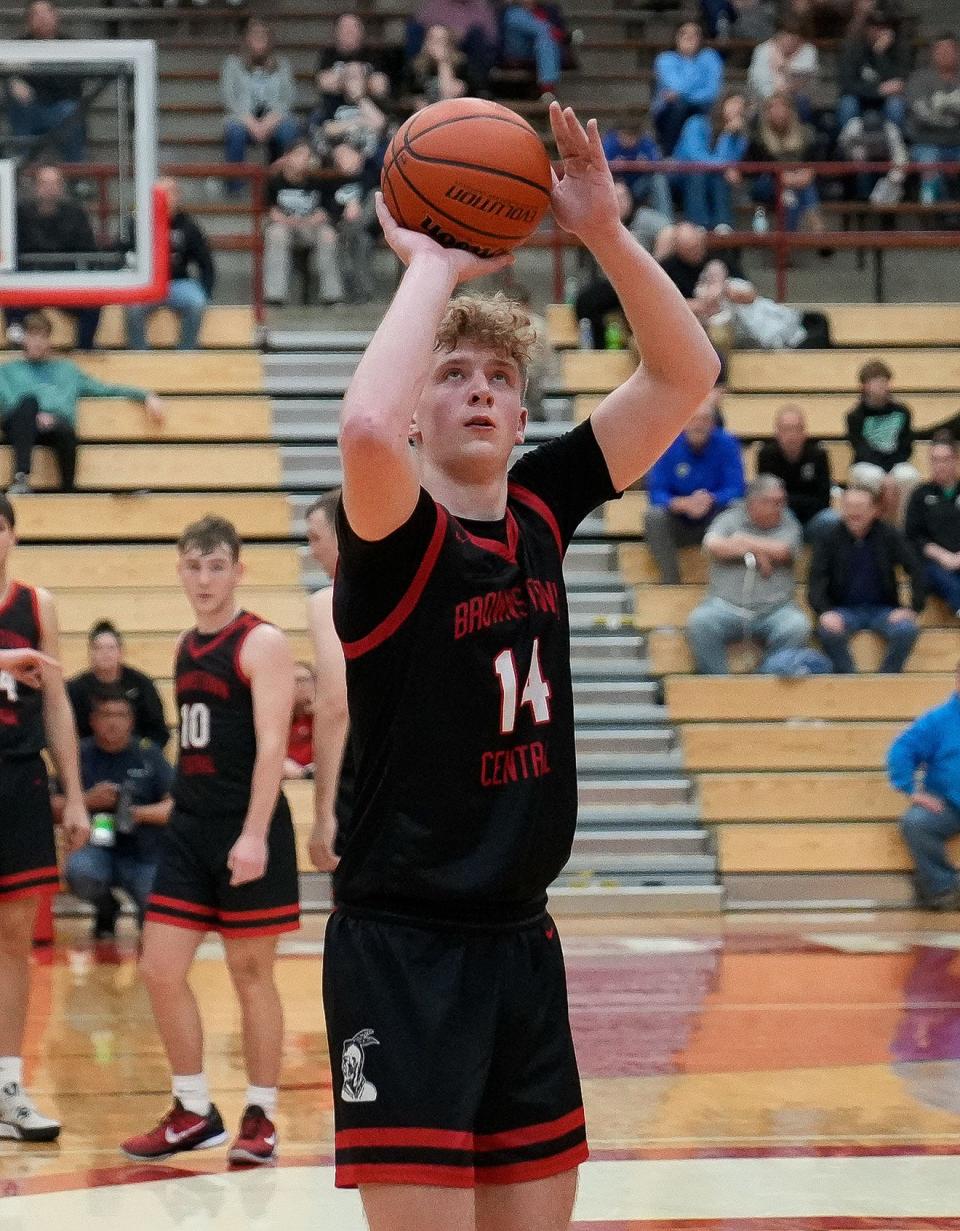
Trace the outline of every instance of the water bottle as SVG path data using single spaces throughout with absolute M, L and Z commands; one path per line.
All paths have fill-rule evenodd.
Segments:
M 767 234 L 770 228 L 768 216 L 766 210 L 763 206 L 758 206 L 754 213 L 752 223 L 752 229 L 755 234 Z
M 578 345 L 581 350 L 593 350 L 593 335 L 591 323 L 588 318 L 580 318 L 578 326 Z
M 575 276 L 571 275 L 566 278 L 564 285 L 564 302 L 570 306 L 574 306 L 578 295 L 578 282 Z
M 125 781 L 119 789 L 118 798 L 114 814 L 114 827 L 117 834 L 126 835 L 132 833 L 137 826 L 132 814 L 131 805 L 132 788 L 129 781 Z
M 115 843 L 114 817 L 111 813 L 99 812 L 93 815 L 91 819 L 90 844 L 97 847 L 112 848 Z
M 606 321 L 604 333 L 604 348 L 607 350 L 618 350 L 623 349 L 623 332 L 620 320 L 617 316 L 612 316 Z

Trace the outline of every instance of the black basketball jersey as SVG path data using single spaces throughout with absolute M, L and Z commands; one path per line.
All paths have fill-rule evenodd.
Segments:
M 36 756 L 45 747 L 46 741 L 43 719 L 42 690 L 18 682 L 10 673 L 0 670 L 0 758 Z M 42 633 L 38 597 L 35 589 L 11 580 L 5 602 L 0 609 L 0 649 L 40 648 Z
M 342 859 L 333 879 L 337 902 L 439 919 L 515 920 L 530 917 L 544 908 L 546 889 L 569 858 L 576 820 L 577 792 L 568 616 L 562 571 L 563 555 L 576 525 L 593 507 L 617 495 L 589 423 L 525 456 L 511 471 L 504 522 L 480 525 L 457 519 L 423 491 L 409 523 L 380 543 L 365 543 L 352 533 L 341 505 L 339 515 L 340 560 L 334 594 L 334 619 L 344 647 L 356 783 L 353 808 L 337 843 Z M 406 586 L 386 599 L 391 579 L 406 570 Z
M 248 806 L 257 747 L 250 683 L 240 667 L 240 652 L 250 631 L 264 622 L 256 615 L 241 611 L 228 625 L 213 634 L 200 634 L 195 628 L 183 636 L 176 658 L 176 695 L 179 723 L 179 754 L 173 794 L 177 809 L 195 816 L 235 818 L 244 814 Z

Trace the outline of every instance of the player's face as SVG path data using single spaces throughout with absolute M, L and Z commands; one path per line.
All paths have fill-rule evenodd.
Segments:
M 466 479 L 486 478 L 497 472 L 505 472 L 513 446 L 522 442 L 527 418 L 522 402 L 524 379 L 516 363 L 488 349 L 462 342 L 455 350 L 439 353 L 420 400 L 413 423 L 413 434 L 432 464 L 455 477 Z
M 304 668 L 297 667 L 295 674 L 294 710 L 298 713 L 308 713 L 312 711 L 315 693 L 315 683 L 312 674 Z
M 307 520 L 307 534 L 310 551 L 313 558 L 324 570 L 332 578 L 336 566 L 338 555 L 338 546 L 335 529 L 322 509 L 317 509 Z
M 186 595 L 197 617 L 219 613 L 225 609 L 232 611 L 235 604 L 234 593 L 242 574 L 242 567 L 239 561 L 234 560 L 228 547 L 224 544 L 205 554 L 197 548 L 189 549 L 180 555 L 178 563 L 178 573 Z
M 5 517 L 0 516 L 0 570 L 5 569 L 8 558 L 16 540 L 15 532 Z

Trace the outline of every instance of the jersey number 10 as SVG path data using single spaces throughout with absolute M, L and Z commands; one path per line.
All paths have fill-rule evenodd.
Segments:
M 530 705 L 534 723 L 540 725 L 550 722 L 550 705 L 551 691 L 549 683 L 542 675 L 539 658 L 539 637 L 533 643 L 529 672 L 518 703 L 517 697 L 518 683 L 517 665 L 512 649 L 505 649 L 494 659 L 494 669 L 499 681 L 501 690 L 501 705 L 500 726 L 501 734 L 511 734 L 515 728 L 518 710 L 524 705 Z
M 205 748 L 209 745 L 211 724 L 209 707 L 203 703 L 193 703 L 191 704 L 182 704 L 180 708 L 180 747 L 185 750 Z

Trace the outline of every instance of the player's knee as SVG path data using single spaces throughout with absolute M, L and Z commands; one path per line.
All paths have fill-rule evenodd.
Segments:
M 263 959 L 258 955 L 244 954 L 229 957 L 229 967 L 232 980 L 239 996 L 255 993 L 272 978 L 272 963 Z

